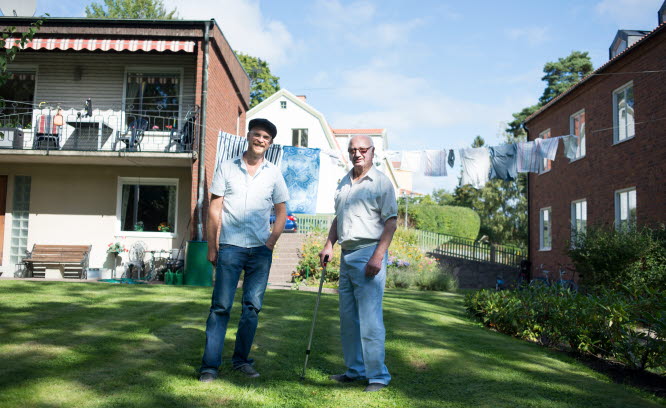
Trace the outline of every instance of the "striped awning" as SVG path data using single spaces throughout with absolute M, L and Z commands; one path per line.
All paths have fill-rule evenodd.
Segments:
M 127 39 L 105 39 L 83 38 L 36 38 L 28 42 L 23 48 L 55 50 L 86 50 L 93 51 L 97 50 L 106 51 L 112 50 L 117 51 L 156 51 L 161 52 L 166 51 L 179 52 L 177 51 L 190 52 L 194 52 L 195 41 L 189 41 L 175 40 L 171 41 L 159 40 Z M 7 38 L 5 41 L 5 48 L 10 48 L 20 40 L 16 38 Z

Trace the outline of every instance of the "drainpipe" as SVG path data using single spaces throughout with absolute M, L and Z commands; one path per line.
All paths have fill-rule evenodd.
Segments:
M 198 171 L 199 169 L 198 178 L 199 182 L 198 189 L 198 196 L 196 208 L 197 216 L 197 241 L 203 241 L 203 217 L 202 213 L 204 196 L 205 172 L 206 123 L 207 103 L 208 72 L 209 62 L 209 32 L 211 21 L 205 23 L 204 44 L 203 82 L 201 117 L 201 128 L 198 158 L 199 162 Z
M 530 265 L 533 258 L 532 250 L 531 245 L 531 234 L 530 236 L 531 224 L 530 210 L 531 204 L 530 200 L 531 190 L 529 180 L 529 173 L 527 173 L 526 178 L 527 199 L 528 203 L 527 212 L 527 217 L 528 221 L 527 226 L 528 240 L 527 245 L 528 257 L 528 261 L 530 261 Z M 529 139 L 529 129 L 524 122 L 521 127 L 527 132 L 526 141 L 530 140 Z M 531 266 L 528 272 L 528 281 L 532 280 L 532 271 Z

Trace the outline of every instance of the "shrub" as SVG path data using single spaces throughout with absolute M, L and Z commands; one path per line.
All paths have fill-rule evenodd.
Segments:
M 416 225 L 417 229 L 473 239 L 477 239 L 480 227 L 480 219 L 477 213 L 470 208 L 454 206 L 441 206 L 436 204 L 426 203 L 414 205 L 414 209 L 410 212 Z
M 647 287 L 666 290 L 666 227 L 662 226 L 658 229 L 642 228 L 616 230 L 611 227 L 596 227 L 588 228 L 587 232 L 578 236 L 573 242 L 572 248 L 568 249 L 568 254 L 580 275 L 581 284 L 590 290 L 595 291 L 606 289 L 635 291 Z
M 649 367 L 666 368 L 666 290 L 647 289 L 641 292 L 621 292 L 610 290 L 600 290 L 597 294 L 579 295 L 554 287 L 528 287 L 517 291 L 494 291 L 484 290 L 468 294 L 465 299 L 465 306 L 469 313 L 484 324 L 503 333 L 533 341 L 548 346 L 565 346 L 575 353 L 588 354 L 614 359 L 632 368 L 643 370 Z

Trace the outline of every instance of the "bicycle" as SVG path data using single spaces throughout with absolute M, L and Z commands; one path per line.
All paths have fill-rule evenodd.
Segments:
M 527 272 L 521 267 L 519 270 L 517 278 L 513 285 L 507 285 L 502 276 L 498 275 L 496 278 L 496 283 L 495 290 L 498 291 L 509 289 L 511 287 L 517 288 L 519 290 L 523 289 L 527 280 Z
M 569 267 L 559 263 L 559 278 L 556 284 L 562 288 L 570 291 L 575 292 L 574 293 L 578 291 L 578 286 L 574 279 L 574 275 L 575 271 Z M 571 279 L 564 279 L 564 275 L 569 272 L 573 274 Z
M 163 263 L 160 267 L 156 269 L 156 264 L 155 253 L 158 253 L 159 256 L 163 253 L 169 253 L 169 250 L 152 250 L 148 251 L 151 255 L 147 269 L 148 272 L 145 278 L 146 281 L 155 281 L 159 280 L 159 275 L 165 273 L 166 267 Z M 164 259 L 160 257 L 159 260 Z
M 540 264 L 539 268 L 539 272 L 542 272 L 540 273 L 546 276 L 544 277 L 538 277 L 534 278 L 529 282 L 529 286 L 532 287 L 550 287 L 551 285 L 550 278 L 549 280 L 550 271 L 544 269 L 544 264 Z

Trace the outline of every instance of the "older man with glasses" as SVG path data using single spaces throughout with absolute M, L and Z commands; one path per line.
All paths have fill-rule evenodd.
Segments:
M 340 181 L 335 194 L 335 204 L 336 216 L 331 226 L 326 243 L 319 255 L 322 266 L 326 257 L 331 258 L 335 241 L 340 243 L 342 250 L 339 286 L 340 326 L 344 360 L 347 370 L 342 374 L 332 375 L 330 379 L 343 383 L 367 379 L 366 392 L 379 391 L 389 384 L 391 377 L 385 364 L 385 330 L 383 322 L 382 300 L 386 278 L 388 250 L 397 226 L 397 205 L 393 186 L 388 178 L 373 166 L 374 150 L 372 138 L 360 134 L 350 140 L 348 151 L 354 168 Z

